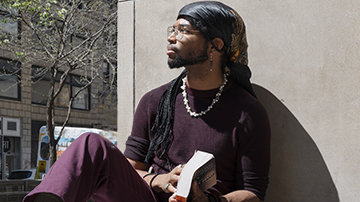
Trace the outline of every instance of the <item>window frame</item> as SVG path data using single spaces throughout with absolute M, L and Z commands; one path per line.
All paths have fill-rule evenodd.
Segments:
M 0 75 L 2 75 L 6 76 L 6 74 L 8 74 L 12 76 L 16 76 L 17 77 L 16 82 L 17 82 L 16 86 L 17 90 L 17 97 L 11 97 L 0 94 L 0 99 L 6 99 L 10 100 L 21 101 L 21 84 L 20 86 L 21 78 L 21 64 L 19 61 L 7 59 L 7 58 L 0 57 L 0 60 L 2 60 L 10 64 L 13 63 L 15 63 L 16 68 L 18 68 L 18 70 L 17 70 L 10 65 L 7 67 L 6 65 L 5 68 L 4 68 L 0 66 Z M 16 72 L 17 73 L 13 74 L 10 72 L 12 71 L 15 70 Z M 5 74 L 2 73 L 4 72 Z M 0 82 L 1 84 L 1 79 Z
M 73 78 L 81 78 L 81 76 L 73 74 L 69 74 L 69 77 L 66 79 L 65 84 L 65 85 L 69 86 L 69 101 L 68 99 L 69 102 L 75 92 L 73 92 L 73 87 L 81 87 L 85 86 L 80 84 Z M 78 108 L 73 106 L 73 104 L 72 103 L 71 109 L 82 110 L 86 111 L 90 111 L 91 109 L 91 99 L 90 95 L 91 89 L 91 85 L 90 85 L 83 91 L 87 91 L 87 95 L 89 95 L 86 100 L 88 106 L 86 107 L 88 108 Z M 48 73 L 45 74 L 40 77 L 34 78 L 33 69 L 36 68 L 42 68 L 44 67 L 33 65 L 32 66 L 32 82 L 37 81 L 41 81 L 50 82 L 50 78 L 46 75 L 48 75 Z M 63 74 L 63 72 L 59 72 L 57 77 L 56 79 L 56 83 L 59 83 L 61 75 Z M 32 104 L 45 105 L 47 104 L 37 102 L 32 99 L 31 102 Z M 67 108 L 69 106 L 65 106 L 57 105 L 55 103 L 55 107 L 63 108 Z

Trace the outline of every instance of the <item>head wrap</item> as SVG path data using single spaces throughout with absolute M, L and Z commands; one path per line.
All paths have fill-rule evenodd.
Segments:
M 220 51 L 224 51 L 227 57 L 226 65 L 230 70 L 230 77 L 251 94 L 256 97 L 250 82 L 251 72 L 248 66 L 248 58 L 247 49 L 248 45 L 246 39 L 245 25 L 239 14 L 234 10 L 228 6 L 220 2 L 214 1 L 201 1 L 197 2 L 191 3 L 183 7 L 179 12 L 177 19 L 185 16 L 193 18 L 201 22 L 207 29 L 206 33 L 202 33 L 210 40 L 217 38 L 221 38 L 224 42 L 224 48 Z

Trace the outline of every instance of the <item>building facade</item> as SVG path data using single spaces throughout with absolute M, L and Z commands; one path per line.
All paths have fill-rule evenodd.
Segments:
M 18 169 L 26 169 L 36 167 L 40 127 L 46 124 L 47 117 L 46 112 L 46 104 L 48 92 L 50 88 L 50 81 L 48 73 L 39 73 L 42 68 L 45 67 L 45 63 L 17 62 L 14 54 L 0 47 L 0 116 L 1 120 L 0 129 L 0 137 L 1 142 L 0 146 L 1 170 L 0 179 L 5 177 L 11 170 Z M 117 99 L 116 90 L 110 92 L 106 84 L 108 78 L 115 73 L 110 66 L 108 62 L 103 61 L 101 67 L 102 71 L 100 77 L 103 79 L 97 80 L 79 94 L 74 100 L 71 106 L 71 115 L 67 125 L 68 126 L 94 128 L 116 131 L 117 127 Z M 67 117 L 69 101 L 74 95 L 76 91 L 85 86 L 80 82 L 84 73 L 79 71 L 75 71 L 67 77 L 64 87 L 55 102 L 55 125 L 62 125 Z M 0 10 L 0 28 L 2 43 L 6 37 L 17 36 L 21 34 L 21 23 L 10 19 L 3 21 L 9 13 L 7 10 Z M 55 85 L 59 84 L 57 80 Z
M 13 86 L 5 92 L 1 92 L 0 101 L 1 133 L 3 149 L 2 152 L 2 162 L 6 164 L 8 171 L 15 169 L 27 168 L 31 168 L 36 166 L 37 149 L 40 126 L 46 125 L 46 104 L 36 101 L 36 94 L 32 86 L 37 85 L 29 81 L 26 84 Z M 94 127 L 109 130 L 116 130 L 117 122 L 116 98 L 110 98 L 106 99 L 93 97 L 90 95 L 99 93 L 95 87 L 89 89 L 89 90 L 72 110 L 68 126 L 85 127 L 90 128 Z M 68 112 L 67 107 L 61 106 L 61 101 L 55 112 L 55 123 L 60 126 L 64 121 Z M 21 78 L 30 78 L 32 65 L 30 65 L 26 68 L 22 67 Z M 0 86 L 4 86 L 4 82 L 8 80 L 0 79 Z M 67 98 L 71 91 L 61 94 Z M 8 59 L 0 58 L 0 62 Z M 77 87 L 70 85 L 71 89 Z M 5 76 L 0 74 L 0 78 Z M 95 83 L 93 86 L 99 85 Z

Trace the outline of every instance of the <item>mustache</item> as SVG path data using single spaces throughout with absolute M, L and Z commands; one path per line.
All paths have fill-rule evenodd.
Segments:
M 167 49 L 172 50 L 176 52 L 178 51 L 178 47 L 177 49 L 174 45 L 169 45 L 168 44 Z

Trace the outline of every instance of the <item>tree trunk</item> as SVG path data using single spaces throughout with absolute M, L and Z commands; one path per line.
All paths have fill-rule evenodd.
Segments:
M 46 120 L 47 132 L 50 140 L 49 143 L 49 151 L 50 155 L 49 157 L 50 167 L 55 163 L 56 159 L 56 142 L 54 134 L 54 127 L 55 129 L 54 122 L 54 102 L 49 101 L 48 103 L 47 110 L 47 122 Z M 48 99 L 51 100 L 53 99 Z
M 54 141 L 55 142 L 50 142 L 49 146 L 50 158 L 49 156 L 50 167 L 55 163 L 57 156 L 56 146 L 56 142 Z
M 56 73 L 54 68 L 52 67 L 50 70 L 50 81 L 51 87 L 50 87 L 48 99 L 47 104 L 47 121 L 46 119 L 47 132 L 50 140 L 49 144 L 50 160 L 50 167 L 55 163 L 56 159 L 56 142 L 54 134 L 54 129 L 55 127 L 54 122 L 55 116 L 54 118 L 55 110 L 54 106 L 55 96 L 55 83 Z

